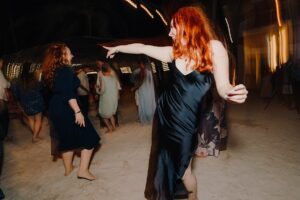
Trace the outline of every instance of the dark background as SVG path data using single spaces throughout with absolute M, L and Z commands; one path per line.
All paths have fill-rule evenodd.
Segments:
M 155 9 L 159 9 L 169 22 L 170 17 L 180 6 L 195 4 L 197 5 L 202 4 L 206 12 L 213 22 L 219 32 L 228 40 L 229 36 L 225 22 L 225 16 L 227 17 L 231 30 L 233 41 L 234 42 L 230 44 L 234 55 L 236 51 L 235 47 L 239 44 L 242 44 L 242 35 L 243 31 L 276 23 L 276 12 L 274 0 L 132 0 L 138 3 L 142 3 L 148 7 L 154 15 L 154 19 L 151 19 L 141 8 L 135 9 L 124 0 L 22 0 L 2 0 L 0 4 L 0 56 L 14 53 L 24 49 L 31 48 L 38 45 L 44 45 L 56 41 L 78 41 L 82 43 L 88 42 L 92 44 L 100 41 L 104 42 L 130 38 L 150 38 L 158 36 L 167 36 L 169 27 L 164 25 L 161 20 L 155 12 Z M 282 19 L 297 19 L 297 12 L 300 6 L 297 0 L 279 0 L 281 7 Z
M 0 22 L 1 26 L 0 51 L 0 55 L 10 54 L 24 49 L 33 47 L 37 45 L 42 45 L 56 41 L 75 40 L 78 38 L 88 38 L 93 41 L 110 41 L 128 38 L 149 38 L 163 35 L 167 37 L 169 27 L 165 26 L 155 11 L 156 8 L 165 16 L 168 22 L 173 12 L 183 5 L 203 3 L 208 15 L 213 17 L 215 22 L 218 18 L 222 18 L 223 14 L 220 2 L 216 0 L 200 0 L 196 1 L 180 0 L 176 1 L 172 0 L 136 0 L 135 2 L 142 3 L 148 7 L 154 15 L 154 19 L 150 18 L 141 8 L 135 9 L 124 0 L 30 0 L 1 0 Z M 219 24 L 223 25 L 221 19 Z

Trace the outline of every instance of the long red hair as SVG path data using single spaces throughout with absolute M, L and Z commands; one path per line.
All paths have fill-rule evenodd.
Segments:
M 55 71 L 57 68 L 71 64 L 69 60 L 66 59 L 67 51 L 67 45 L 63 43 L 57 43 L 55 44 L 51 44 L 47 49 L 45 53 L 44 59 L 42 64 L 43 78 L 48 87 L 52 88 Z
M 190 63 L 192 59 L 195 63 L 193 67 L 193 70 L 197 69 L 201 72 L 208 71 L 212 72 L 212 67 L 213 65 L 211 55 L 211 48 L 209 42 L 214 39 L 216 39 L 216 35 L 206 15 L 202 9 L 197 7 L 182 7 L 174 14 L 173 18 L 173 24 L 176 29 L 176 36 L 173 45 L 173 52 L 174 58 L 187 57 Z

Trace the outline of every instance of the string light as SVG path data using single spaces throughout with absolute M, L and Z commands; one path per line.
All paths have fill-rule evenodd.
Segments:
M 137 9 L 137 4 L 130 0 L 125 0 L 126 2 L 130 4 L 130 5 L 136 9 Z
M 225 20 L 227 27 L 228 31 L 231 43 L 233 43 L 233 39 L 232 38 L 229 24 L 227 19 L 225 16 Z
M 155 10 L 157 14 L 158 14 L 165 25 L 167 26 L 168 24 L 160 12 L 156 9 L 157 10 Z
M 279 1 L 277 0 L 275 0 L 276 12 L 277 17 L 278 25 L 280 28 L 282 26 L 281 17 L 280 8 Z
M 147 7 L 142 4 L 140 4 L 141 8 L 153 19 L 154 18 L 153 14 L 149 11 Z
M 141 3 L 140 6 L 153 20 L 154 16 L 151 12 L 146 6 Z M 155 8 L 155 12 L 158 14 L 162 21 L 166 26 L 168 25 L 167 21 L 166 21 L 161 13 L 156 9 Z M 138 8 L 137 4 L 135 3 L 131 0 L 124 0 L 128 3 L 133 7 L 136 9 Z M 140 0 L 138 1 L 141 2 Z

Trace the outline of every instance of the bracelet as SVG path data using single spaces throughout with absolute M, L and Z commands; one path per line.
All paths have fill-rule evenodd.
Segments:
M 80 110 L 76 112 L 74 113 L 76 114 L 81 113 L 81 110 Z

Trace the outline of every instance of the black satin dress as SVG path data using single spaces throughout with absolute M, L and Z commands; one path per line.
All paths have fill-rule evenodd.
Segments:
M 152 143 L 149 164 L 147 182 L 145 192 L 145 197 L 150 200 L 173 200 L 176 186 L 181 180 L 197 147 L 197 131 L 202 111 L 202 105 L 204 97 L 211 86 L 211 74 L 194 71 L 186 75 L 182 74 L 177 68 L 174 61 L 170 68 L 171 79 L 167 88 L 158 99 L 157 106 L 153 122 L 152 139 Z

